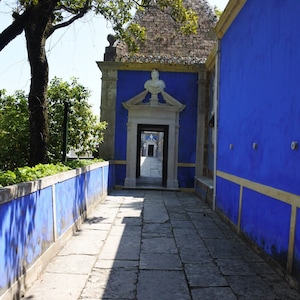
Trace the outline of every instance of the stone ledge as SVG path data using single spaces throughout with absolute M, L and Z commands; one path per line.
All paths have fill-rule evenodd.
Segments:
M 8 202 L 14 199 L 22 197 L 37 191 L 53 185 L 54 184 L 67 180 L 81 174 L 83 174 L 103 166 L 109 165 L 109 162 L 100 162 L 84 167 L 75 169 L 45 177 L 40 179 L 28 182 L 20 183 L 1 188 L 0 189 L 0 204 Z

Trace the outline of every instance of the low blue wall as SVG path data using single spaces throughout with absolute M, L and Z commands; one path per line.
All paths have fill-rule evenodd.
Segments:
M 20 285 L 26 285 L 25 279 L 28 276 L 23 276 L 43 255 L 47 251 L 67 235 L 73 232 L 75 224 L 94 206 L 104 199 L 108 192 L 113 186 L 114 182 L 113 173 L 113 165 L 107 162 L 102 163 L 97 163 L 85 168 L 73 170 L 44 178 L 40 180 L 7 187 L 0 189 L 0 268 L 1 272 L 0 281 L 0 298 L 8 292 L 12 295 L 20 289 Z M 17 282 L 19 280 L 17 287 L 13 292 Z

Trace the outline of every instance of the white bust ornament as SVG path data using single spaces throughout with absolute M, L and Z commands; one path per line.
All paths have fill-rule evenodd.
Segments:
M 150 103 L 153 104 L 155 103 L 156 105 L 158 102 L 158 97 L 157 95 L 163 91 L 165 87 L 165 85 L 164 81 L 159 79 L 159 73 L 157 69 L 153 69 L 151 73 L 151 79 L 146 81 L 144 85 L 144 87 L 147 91 L 151 93 Z

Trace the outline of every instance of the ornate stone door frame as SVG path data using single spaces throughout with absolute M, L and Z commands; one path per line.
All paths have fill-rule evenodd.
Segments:
M 122 104 L 128 111 L 127 136 L 126 172 L 125 187 L 136 187 L 136 158 L 139 153 L 137 153 L 137 138 L 138 126 L 139 124 L 152 125 L 161 125 L 168 126 L 169 130 L 167 171 L 167 188 L 171 189 L 178 188 L 177 172 L 178 156 L 178 140 L 179 118 L 179 113 L 186 107 L 167 93 L 163 91 L 161 93 L 165 103 L 156 103 L 154 104 L 150 102 L 144 103 L 143 102 L 148 91 L 146 90 Z

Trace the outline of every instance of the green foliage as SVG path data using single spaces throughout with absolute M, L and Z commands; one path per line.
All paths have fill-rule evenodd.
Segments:
M 27 167 L 17 168 L 14 172 L 10 170 L 6 171 L 0 171 L 0 187 L 2 187 L 13 184 L 30 181 L 55 174 L 65 171 L 70 170 L 71 168 L 62 164 L 56 164 L 58 165 L 50 164 L 39 164 L 34 167 Z
M 29 143 L 29 114 L 27 100 L 24 92 L 20 91 L 15 92 L 15 94 L 11 96 L 7 96 L 5 90 L 1 90 L 0 93 L 0 163 L 0 169 L 13 169 L 18 166 L 26 165 L 28 161 Z
M 73 169 L 84 167 L 92 164 L 98 162 L 102 162 L 102 159 L 95 159 L 91 160 L 76 160 L 70 161 L 64 164 L 60 163 L 56 164 L 39 164 L 34 167 L 24 167 L 18 168 L 14 171 L 9 170 L 7 171 L 0 171 L 0 188 L 6 186 L 18 183 L 31 181 L 39 179 L 48 176 Z
M 146 0 L 115 0 L 111 1 L 95 0 L 60 0 L 54 8 L 53 15 L 54 17 L 49 31 L 51 35 L 56 29 L 67 26 L 74 21 L 90 11 L 102 16 L 110 22 L 117 38 L 125 41 L 131 51 L 136 52 L 139 48 L 138 44 L 146 38 L 145 29 L 135 22 L 133 20 L 133 15 L 136 10 L 145 9 L 147 6 L 154 5 L 159 9 L 172 16 L 181 26 L 181 31 L 185 34 L 196 33 L 198 24 L 198 17 L 193 10 L 185 7 L 182 0 L 158 0 L 154 1 Z M 19 5 L 18 10 L 23 11 L 28 10 L 37 4 L 41 7 L 47 5 L 37 0 L 19 0 Z
M 130 51 L 135 52 L 139 51 L 139 44 L 145 40 L 146 36 L 146 29 L 133 21 L 132 13 L 138 10 L 142 10 L 151 5 L 155 5 L 159 9 L 169 15 L 171 15 L 174 20 L 179 23 L 181 32 L 184 34 L 191 34 L 197 32 L 198 24 L 198 15 L 191 9 L 187 8 L 183 5 L 182 0 L 158 0 L 154 2 L 147 0 L 138 1 L 132 0 L 125 1 L 121 0 L 114 1 L 95 1 L 97 4 L 94 11 L 98 14 L 102 14 L 105 18 L 111 22 L 117 38 L 121 39 L 125 41 Z
M 54 78 L 50 83 L 48 89 L 48 101 L 49 129 L 49 148 L 50 156 L 55 160 L 60 160 L 62 148 L 63 130 L 64 103 L 68 102 L 70 106 L 70 111 L 68 115 L 68 150 L 75 150 L 76 154 L 80 155 L 86 153 L 92 153 L 97 151 L 99 144 L 103 142 L 103 132 L 106 127 L 106 123 L 98 121 L 96 116 L 94 116 L 88 101 L 90 93 L 85 87 L 78 83 L 76 78 L 72 79 L 71 83 L 66 82 L 58 78 Z
M 17 177 L 15 173 L 9 170 L 7 171 L 1 171 L 0 169 L 0 188 L 4 186 L 11 185 L 11 184 L 15 184 L 17 181 Z
M 90 165 L 91 163 L 102 162 L 105 160 L 101 159 L 95 159 L 91 160 L 83 159 L 78 160 L 80 159 L 76 160 L 71 160 L 65 163 L 64 164 L 72 169 L 74 169 L 84 167 Z
M 37 166 L 31 167 L 26 166 L 21 168 L 18 168 L 15 172 L 17 178 L 17 182 L 25 182 L 35 180 L 44 177 L 48 176 L 65 171 L 69 170 L 70 168 L 62 164 L 55 164 L 57 165 L 51 164 L 38 164 Z
M 214 11 L 218 19 L 220 19 L 221 15 L 222 15 L 223 11 L 221 11 L 216 5 L 214 8 Z
M 197 33 L 198 23 L 198 17 L 196 13 L 196 12 L 189 8 L 187 8 L 183 5 L 183 1 L 181 0 L 156 0 L 157 4 L 161 9 L 161 10 L 167 13 L 173 17 L 173 19 L 181 25 L 181 32 L 184 34 L 193 34 Z
M 52 162 L 56 162 L 61 160 L 64 108 L 64 102 L 68 101 L 72 106 L 72 113 L 69 113 L 69 128 L 68 149 L 74 149 L 78 155 L 85 153 L 97 153 L 98 145 L 103 142 L 103 132 L 106 127 L 106 122 L 99 122 L 92 112 L 91 107 L 88 103 L 90 93 L 84 86 L 80 85 L 76 79 L 72 79 L 71 83 L 65 82 L 55 77 L 51 82 L 48 89 L 49 133 L 49 151 Z M 12 96 L 7 96 L 3 89 L 0 93 L 0 169 L 5 170 L 12 170 L 23 166 L 28 165 L 29 141 L 29 114 L 27 100 L 24 92 L 18 91 Z

